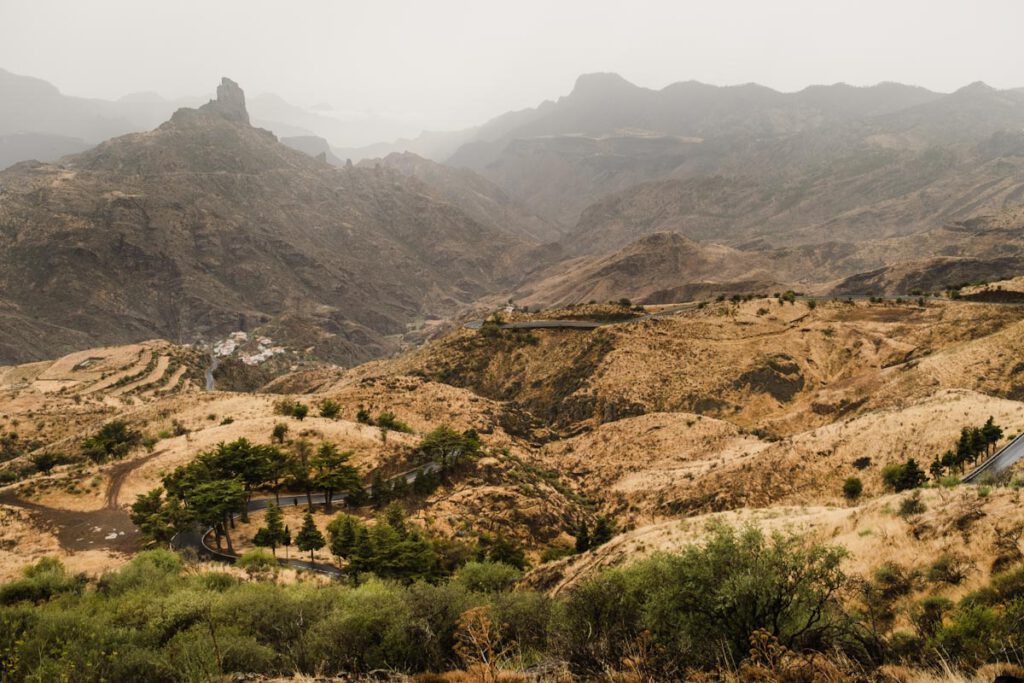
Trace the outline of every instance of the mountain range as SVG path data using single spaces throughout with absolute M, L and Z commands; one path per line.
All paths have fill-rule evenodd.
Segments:
M 151 131 L 128 133 L 87 149 L 84 140 L 158 117 L 172 103 L 145 95 L 113 103 L 64 97 L 51 85 L 2 73 L 0 91 L 19 93 L 0 121 L 0 131 L 28 124 L 28 112 L 40 110 L 38 136 L 54 153 L 73 152 L 52 163 L 21 161 L 0 174 L 0 262 L 3 266 L 1 359 L 21 362 L 92 345 L 162 337 L 181 342 L 210 341 L 236 330 L 259 331 L 310 357 L 348 364 L 391 353 L 479 309 L 512 299 L 538 306 L 627 297 L 652 302 L 792 288 L 815 293 L 898 293 L 1010 276 L 1024 256 L 1024 221 L 1015 208 L 1024 196 L 1024 93 L 972 84 L 949 95 L 892 83 L 863 88 L 835 84 L 784 94 L 756 85 L 721 88 L 688 81 L 656 91 L 638 87 L 611 73 L 582 76 L 567 97 L 499 117 L 447 142 L 461 142 L 444 163 L 406 151 L 352 163 L 320 135 L 274 135 L 228 78 L 208 105 L 179 107 Z M 277 98 L 261 114 L 312 126 L 321 114 L 293 112 Z

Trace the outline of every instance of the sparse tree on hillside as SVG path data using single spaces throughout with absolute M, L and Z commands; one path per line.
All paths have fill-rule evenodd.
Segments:
M 325 398 L 318 405 L 320 416 L 326 418 L 332 419 L 338 416 L 341 409 L 341 404 L 333 399 Z
M 581 520 L 575 534 L 575 548 L 577 553 L 583 553 L 590 549 L 591 545 L 589 530 L 588 526 L 585 520 Z
M 314 556 L 314 552 L 324 547 L 326 542 L 322 534 L 317 527 L 314 521 L 313 516 L 311 511 L 307 511 L 304 518 L 302 527 L 296 537 L 296 545 L 302 551 L 306 551 L 310 552 L 310 563 L 315 562 Z
M 608 517 L 603 515 L 597 519 L 590 541 L 590 547 L 595 548 L 608 542 L 614 535 L 614 524 Z
M 1004 432 L 1002 428 L 994 423 L 994 419 L 991 415 L 981 429 L 984 442 L 988 453 L 995 451 L 995 446 L 1003 436 Z
M 282 445 L 289 430 L 289 426 L 285 423 L 278 423 L 274 425 L 272 432 L 272 440 Z
M 52 453 L 43 451 L 32 455 L 30 459 L 37 471 L 43 474 L 49 474 L 56 465 L 57 463 L 57 457 Z
M 843 494 L 846 499 L 852 501 L 856 500 L 861 496 L 863 489 L 863 485 L 861 479 L 857 477 L 849 477 L 844 481 L 843 488 Z

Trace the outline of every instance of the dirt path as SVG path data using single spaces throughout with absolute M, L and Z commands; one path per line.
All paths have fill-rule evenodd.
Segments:
M 11 491 L 0 493 L 0 503 L 28 510 L 34 524 L 54 534 L 63 550 L 74 552 L 89 550 L 108 550 L 125 553 L 136 552 L 140 546 L 139 532 L 132 523 L 128 511 L 122 507 L 119 499 L 122 486 L 132 471 L 166 451 L 158 451 L 140 458 L 114 465 L 108 472 L 108 481 L 105 496 L 105 507 L 101 510 L 82 512 L 49 507 L 20 499 Z

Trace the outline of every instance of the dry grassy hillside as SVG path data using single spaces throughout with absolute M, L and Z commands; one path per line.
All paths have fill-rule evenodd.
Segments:
M 43 553 L 61 552 L 72 567 L 93 570 L 119 563 L 139 545 L 125 511 L 137 495 L 157 486 L 167 472 L 220 442 L 243 438 L 266 444 L 276 423 L 288 423 L 287 440 L 329 441 L 349 451 L 365 477 L 405 469 L 421 436 L 442 424 L 482 435 L 483 456 L 432 494 L 407 500 L 408 513 L 441 536 L 467 539 L 478 533 L 501 534 L 523 544 L 536 565 L 544 548 L 571 546 L 577 523 L 610 514 L 626 539 L 678 524 L 678 519 L 730 511 L 763 510 L 762 518 L 800 519 L 793 506 L 813 505 L 830 519 L 853 514 L 840 493 L 846 477 L 861 477 L 865 510 L 877 510 L 893 499 L 882 485 L 881 468 L 913 458 L 924 464 L 954 445 L 961 429 L 994 418 L 1010 435 L 1024 430 L 1024 368 L 1019 351 L 1024 341 L 1024 310 L 1014 306 L 938 300 L 898 303 L 781 301 L 775 298 L 656 308 L 657 318 L 619 306 L 598 305 L 509 316 L 513 320 L 601 319 L 611 324 L 595 329 L 459 330 L 403 356 L 342 370 L 328 366 L 302 366 L 255 393 L 201 392 L 204 359 L 198 352 L 160 342 L 83 352 L 51 362 L 0 368 L 3 431 L 18 430 L 18 442 L 31 443 L 0 466 L 12 483 L 0 491 L 6 520 L 2 553 L 5 576 Z M 125 419 L 152 439 L 126 459 L 98 466 L 78 458 L 41 473 L 32 465 L 34 452 L 76 453 L 82 440 L 115 416 Z M 413 431 L 384 433 L 355 419 L 360 409 L 372 416 L 391 411 Z M 278 415 L 274 404 L 282 398 L 311 405 L 311 415 L 302 421 Z M 341 405 L 335 418 L 320 417 L 315 406 L 328 397 Z
M 0 368 L 0 430 L 18 437 L 4 440 L 0 509 L 4 522 L 0 537 L 0 577 L 11 577 L 40 556 L 58 554 L 72 569 L 94 573 L 120 564 L 142 545 L 127 510 L 137 496 L 159 486 L 164 475 L 219 443 L 244 438 L 256 443 L 269 443 L 275 424 L 287 423 L 286 450 L 301 438 L 315 445 L 327 441 L 353 453 L 352 462 L 368 480 L 374 470 L 389 474 L 409 468 L 409 456 L 423 434 L 444 423 L 459 430 L 474 429 L 483 437 L 485 457 L 425 500 L 409 502 L 409 511 L 424 525 L 446 535 L 500 534 L 520 541 L 531 551 L 557 540 L 567 542 L 563 535 L 577 517 L 589 515 L 582 500 L 559 482 L 559 476 L 524 460 L 529 445 L 505 431 L 526 431 L 530 420 L 514 409 L 461 389 L 412 377 L 387 377 L 344 385 L 316 394 L 201 392 L 206 358 L 198 352 L 161 342 L 89 350 L 53 361 Z M 81 442 L 113 419 L 122 419 L 144 434 L 144 443 L 125 458 L 97 465 L 80 455 Z M 412 433 L 388 432 L 355 420 L 360 408 L 375 416 L 390 411 L 411 427 Z M 312 407 L 310 415 L 302 420 L 277 414 L 276 404 L 281 400 L 300 401 Z M 319 417 L 316 406 L 328 395 L 342 404 L 337 417 Z M 56 454 L 57 464 L 43 472 L 34 464 L 38 453 Z M 238 542 L 243 549 L 248 543 L 243 529 Z M 329 517 L 318 513 L 323 526 Z
M 784 303 L 774 298 L 737 303 L 726 302 L 682 309 L 672 315 L 607 326 L 594 330 L 505 330 L 493 336 L 465 329 L 392 362 L 369 364 L 352 371 L 350 378 L 392 374 L 418 374 L 519 406 L 543 422 L 565 432 L 648 412 L 692 412 L 725 419 L 741 427 L 783 437 L 848 416 L 870 404 L 884 405 L 878 390 L 891 384 L 902 393 L 886 398 L 887 403 L 929 396 L 947 374 L 946 388 L 962 387 L 1010 395 L 1017 371 L 1007 355 L 1014 339 L 1024 331 L 1019 324 L 1024 312 L 1016 307 L 935 301 L 873 304 L 866 302 Z M 1006 347 L 987 362 L 992 366 L 983 376 L 975 375 L 971 349 Z M 573 317 L 573 310 L 542 314 Z
M 926 490 L 919 496 L 925 510 L 911 515 L 900 514 L 900 503 L 912 494 L 890 494 L 853 506 L 794 505 L 753 508 L 695 516 L 642 526 L 620 535 L 600 548 L 538 568 L 529 576 L 529 582 L 558 594 L 604 568 L 618 566 L 661 552 L 669 552 L 700 541 L 708 524 L 723 523 L 735 526 L 754 525 L 765 530 L 804 533 L 820 541 L 845 547 L 849 552 L 843 568 L 851 574 L 867 577 L 883 562 L 893 562 L 912 574 L 917 572 L 916 589 L 905 598 L 907 605 L 927 593 L 939 593 L 954 600 L 987 583 L 992 573 L 1020 561 L 1024 524 L 1020 491 L 1006 489 L 980 490 L 972 487 Z M 964 575 L 954 583 L 933 569 L 944 556 Z

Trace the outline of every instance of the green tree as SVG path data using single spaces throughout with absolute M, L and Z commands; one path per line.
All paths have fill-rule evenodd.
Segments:
M 186 506 L 195 520 L 206 527 L 214 529 L 217 544 L 219 548 L 222 537 L 226 540 L 228 549 L 234 551 L 228 529 L 233 515 L 244 510 L 247 497 L 242 485 L 237 480 L 213 480 L 197 484 L 185 497 Z
M 842 490 L 844 497 L 848 500 L 856 500 L 861 496 L 863 489 L 862 481 L 857 477 L 849 477 L 844 481 Z
M 575 548 L 577 553 L 582 553 L 588 551 L 591 546 L 589 528 L 585 520 L 581 520 L 578 525 L 575 535 Z
M 995 446 L 1003 436 L 1004 432 L 1002 428 L 994 423 L 994 419 L 991 415 L 981 429 L 983 440 L 986 446 L 988 452 L 993 451 Z
M 473 429 L 460 433 L 443 424 L 430 432 L 421 440 L 417 450 L 421 453 L 425 460 L 435 462 L 441 465 L 442 470 L 449 470 L 466 460 L 474 457 L 479 453 L 481 445 L 478 435 Z
M 111 459 L 122 459 L 135 447 L 142 443 L 142 434 L 137 430 L 131 429 L 125 420 L 114 420 L 102 426 L 97 433 L 82 442 L 82 451 L 89 459 L 98 464 Z
M 336 492 L 361 490 L 361 482 L 357 469 L 348 463 L 352 455 L 351 451 L 340 452 L 335 445 L 326 442 L 321 444 L 312 462 L 317 471 L 313 479 L 313 484 L 324 492 L 325 498 L 325 511 L 330 513 L 333 496 Z
M 292 416 L 301 422 L 308 415 L 309 409 L 307 405 L 300 402 L 296 402 L 292 409 Z
M 303 524 L 295 540 L 296 546 L 302 551 L 306 551 L 310 552 L 310 563 L 314 562 L 314 552 L 324 547 L 326 543 L 323 535 L 319 530 L 316 525 L 311 511 L 307 511 L 304 517 Z
M 527 563 L 524 549 L 507 537 L 500 533 L 493 538 L 486 536 L 480 536 L 479 543 L 478 559 L 505 564 L 521 570 L 526 568 Z
M 274 425 L 272 432 L 272 440 L 277 442 L 282 445 L 289 430 L 288 424 L 281 422 Z
M 336 418 L 341 409 L 341 404 L 337 401 L 328 398 L 324 398 L 318 405 L 319 412 L 321 417 L 332 419 Z
M 131 507 L 130 518 L 143 535 L 152 542 L 162 544 L 169 543 L 176 534 L 187 529 L 192 523 L 191 517 L 182 505 L 180 500 L 174 497 L 164 498 L 164 489 L 159 487 L 139 495 Z
M 30 460 L 37 471 L 43 474 L 49 474 L 58 463 L 58 459 L 56 455 L 46 451 L 42 451 L 32 455 Z
M 348 559 L 354 550 L 359 531 L 364 525 L 358 518 L 352 515 L 341 513 L 330 522 L 327 529 L 330 540 L 329 548 L 332 554 L 340 558 Z
M 374 472 L 371 480 L 369 498 L 374 507 L 380 508 L 387 504 L 390 499 L 391 489 L 380 470 Z
M 283 514 L 279 506 L 273 502 L 268 505 L 264 526 L 260 528 L 257 532 L 253 542 L 258 546 L 271 548 L 272 552 L 276 555 L 276 548 L 283 543 L 285 532 L 285 528 L 283 522 Z
M 312 444 L 307 439 L 298 439 L 292 442 L 290 452 L 291 459 L 290 476 L 290 484 L 305 491 L 308 507 L 312 508 L 312 496 L 313 478 L 311 472 L 313 452 Z
M 921 486 L 927 481 L 927 477 L 914 458 L 910 458 L 903 466 L 896 488 L 897 491 L 907 490 L 917 488 Z
M 614 535 L 614 523 L 606 516 L 603 515 L 597 519 L 590 541 L 590 547 L 594 548 L 607 543 Z

